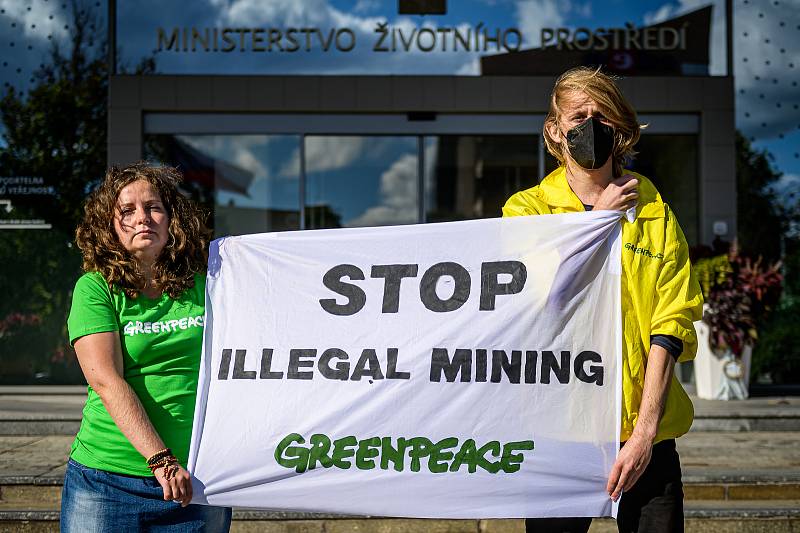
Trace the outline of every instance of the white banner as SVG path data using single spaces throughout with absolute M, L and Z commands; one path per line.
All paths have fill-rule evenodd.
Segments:
M 585 213 L 376 228 L 323 230 L 230 237 L 213 241 L 209 262 L 204 347 L 189 465 L 194 481 L 194 503 L 285 510 L 383 516 L 454 518 L 616 516 L 616 508 L 606 492 L 607 478 L 619 448 L 621 334 L 619 215 L 609 212 Z

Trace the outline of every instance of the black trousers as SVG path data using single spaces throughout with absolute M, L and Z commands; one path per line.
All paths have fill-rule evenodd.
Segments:
M 651 461 L 633 488 L 623 494 L 618 510 L 617 525 L 620 533 L 683 533 L 683 495 L 680 463 L 674 439 L 658 442 L 654 446 Z M 526 533 L 586 533 L 591 525 L 591 518 L 540 518 L 538 519 L 525 519 Z

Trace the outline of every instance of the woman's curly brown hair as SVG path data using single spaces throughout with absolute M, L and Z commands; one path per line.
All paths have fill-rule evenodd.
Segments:
M 177 169 L 164 166 L 155 166 L 142 161 L 126 167 L 111 167 L 99 187 L 91 193 L 86 202 L 84 218 L 76 229 L 76 242 L 83 255 L 83 271 L 100 273 L 111 287 L 116 286 L 123 290 L 129 297 L 135 298 L 144 287 L 144 277 L 135 259 L 122 245 L 118 239 L 113 224 L 119 194 L 124 187 L 138 180 L 148 181 L 157 191 L 169 217 L 168 241 L 153 266 L 153 283 L 172 298 L 178 298 L 185 290 L 194 286 L 194 274 L 206 269 L 208 249 L 211 232 L 205 225 L 205 214 L 193 202 L 178 191 L 182 176 Z

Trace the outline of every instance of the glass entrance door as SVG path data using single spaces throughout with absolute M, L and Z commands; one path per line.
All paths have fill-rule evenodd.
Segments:
M 187 188 L 214 213 L 213 222 L 216 236 L 300 229 L 390 225 L 498 217 L 505 200 L 514 192 L 533 186 L 558 164 L 554 158 L 545 155 L 540 135 L 543 119 L 542 115 L 440 115 L 431 113 L 378 115 L 288 115 L 152 114 L 144 116 L 146 157 L 178 166 L 187 177 Z M 680 218 L 689 243 L 696 245 L 699 233 L 699 200 L 698 118 L 693 115 L 642 115 L 640 121 L 648 124 L 636 149 L 640 152 L 630 167 L 650 177 Z
M 500 217 L 502 205 L 513 192 L 537 184 L 542 171 L 538 131 L 542 125 L 540 116 L 431 116 L 422 117 L 403 115 L 359 116 L 252 116 L 152 115 L 145 117 L 146 157 L 178 166 L 187 178 L 187 189 L 213 212 L 213 222 L 216 236 L 287 230 L 390 225 Z M 212 127 L 220 133 L 207 134 Z

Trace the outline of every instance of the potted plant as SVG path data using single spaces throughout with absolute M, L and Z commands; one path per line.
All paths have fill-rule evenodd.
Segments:
M 754 260 L 741 254 L 734 242 L 729 253 L 700 259 L 694 263 L 693 268 L 702 289 L 705 300 L 702 320 L 695 323 L 698 336 L 698 350 L 694 365 L 697 393 L 700 398 L 726 400 L 747 398 L 753 345 L 757 339 L 757 324 L 763 321 L 780 298 L 782 285 L 780 262 L 766 266 L 761 258 Z

